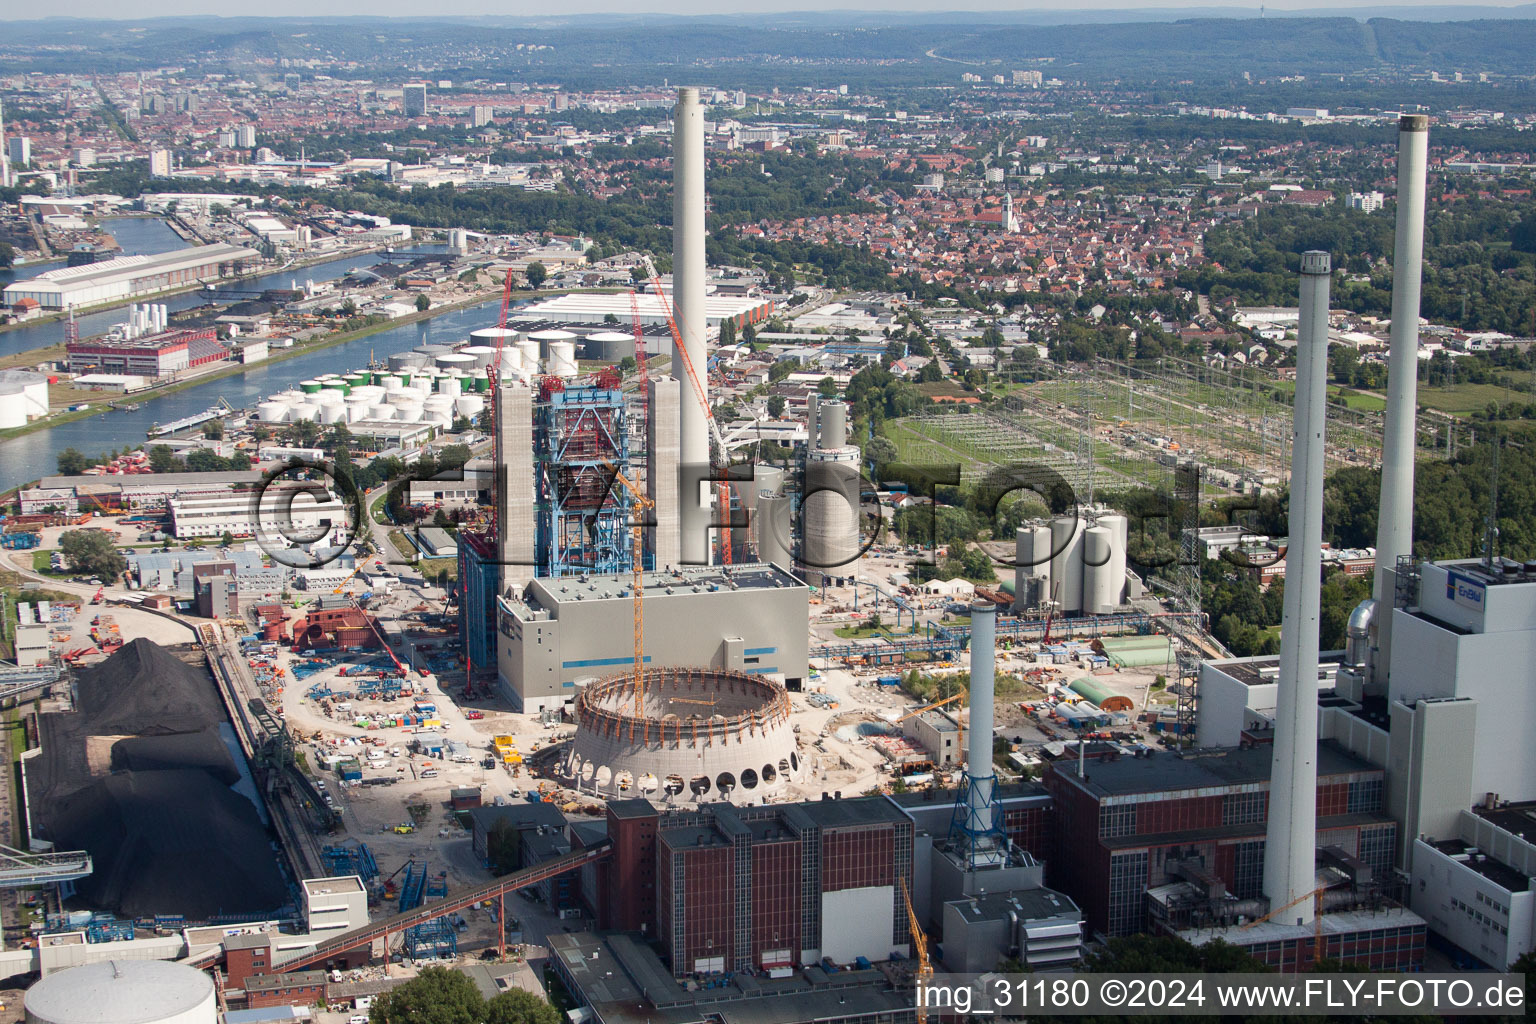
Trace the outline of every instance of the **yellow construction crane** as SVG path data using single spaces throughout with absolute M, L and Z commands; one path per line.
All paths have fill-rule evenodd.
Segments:
M 615 466 L 608 464 L 616 480 L 623 485 L 633 498 L 635 507 L 631 515 L 633 576 L 632 586 L 634 631 L 633 668 L 633 682 L 635 693 L 635 718 L 642 718 L 644 709 L 643 558 L 643 528 L 644 512 L 654 507 L 654 502 L 641 492 Z
M 895 724 L 899 724 L 928 711 L 941 707 L 954 701 L 962 699 L 966 695 L 964 690 L 949 697 L 913 710 L 897 720 Z
M 914 994 L 918 1024 L 926 1024 L 927 1020 L 926 996 L 923 991 L 933 972 L 926 935 L 920 925 L 912 902 L 905 877 L 901 877 L 900 881 L 913 944 L 918 962 Z
M 1248 929 L 1270 920 L 1285 911 L 1309 899 L 1314 900 L 1314 964 L 1323 959 L 1324 945 L 1322 930 L 1323 912 L 1322 895 L 1329 890 L 1330 885 L 1323 885 L 1239 927 L 1239 931 Z

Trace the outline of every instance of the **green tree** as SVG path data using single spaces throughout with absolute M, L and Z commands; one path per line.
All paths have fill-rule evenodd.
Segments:
M 126 559 L 116 548 L 111 535 L 97 530 L 72 530 L 64 532 L 60 540 L 60 548 L 72 568 L 84 573 L 107 579 L 117 578 L 126 568 Z
M 15 253 L 13 247 L 6 242 L 0 241 L 0 268 L 7 268 L 13 266 Z
M 936 383 L 944 378 L 938 362 L 935 358 L 926 363 L 918 372 L 917 379 L 919 383 Z
M 795 370 L 797 364 L 791 360 L 778 360 L 772 364 L 769 370 L 769 380 L 774 383 L 784 380 Z
M 775 394 L 769 397 L 767 404 L 767 410 L 770 417 L 777 419 L 783 416 L 787 406 L 787 401 L 784 396 Z
M 826 376 L 819 381 L 817 387 L 818 392 L 824 399 L 832 399 L 837 397 L 839 393 L 839 388 L 835 380 L 830 376 Z
M 437 966 L 430 966 L 423 969 L 417 977 L 377 997 L 372 1005 L 369 1015 L 370 1024 L 486 1024 L 486 1003 L 475 984 L 464 973 Z
M 722 348 L 735 345 L 736 341 L 736 327 L 734 322 L 730 317 L 722 320 L 720 327 L 718 342 L 718 347 Z
M 57 453 L 56 460 L 58 472 L 62 475 L 70 476 L 82 474 L 91 464 L 90 460 L 81 452 L 71 446 Z
M 415 302 L 415 308 L 420 312 L 425 312 L 430 309 L 431 303 L 429 296 L 423 293 L 417 296 Z
M 169 446 L 163 445 L 154 445 L 149 451 L 149 464 L 152 471 L 156 473 L 165 473 L 182 471 L 185 467 L 181 460 L 177 457 Z
M 225 431 L 224 425 L 221 419 L 216 418 L 205 421 L 202 425 L 202 433 L 205 438 L 214 440 L 218 440 L 223 438 Z
M 530 289 L 538 289 L 545 281 L 548 275 L 547 268 L 540 262 L 530 262 L 525 271 L 525 276 Z
M 562 1015 L 549 1001 L 523 989 L 514 988 L 498 994 L 486 1003 L 485 1024 L 562 1024 Z
M 231 531 L 226 529 L 221 536 L 221 546 L 228 548 L 232 546 L 234 542 L 234 537 Z

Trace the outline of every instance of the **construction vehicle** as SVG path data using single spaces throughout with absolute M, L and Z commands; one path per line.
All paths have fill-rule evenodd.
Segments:
M 90 601 L 91 605 L 101 604 L 104 599 L 104 586 L 98 589 L 92 597 Z
M 927 938 L 918 921 L 905 877 L 901 877 L 901 888 L 909 924 L 909 928 L 918 963 L 915 981 L 919 992 L 915 1002 L 918 1024 L 926 1024 L 927 1020 L 926 1000 L 921 990 L 925 988 L 933 974 Z
M 1060 581 L 1053 581 L 1041 643 L 1042 649 L 1050 644 L 1052 624 L 1058 604 L 1060 588 Z

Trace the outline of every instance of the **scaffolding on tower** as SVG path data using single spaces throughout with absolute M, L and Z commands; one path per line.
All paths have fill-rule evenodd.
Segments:
M 553 375 L 542 378 L 534 414 L 536 501 L 535 558 L 539 577 L 553 577 L 585 573 L 616 574 L 630 570 L 632 556 L 627 534 L 632 506 L 628 491 L 613 486 L 614 473 L 630 470 L 628 415 L 619 375 L 609 368 L 573 384 Z

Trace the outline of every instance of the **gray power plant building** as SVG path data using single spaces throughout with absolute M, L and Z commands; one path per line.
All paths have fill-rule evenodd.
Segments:
M 721 669 L 779 679 L 790 689 L 798 689 L 808 674 L 808 587 L 780 567 L 757 563 L 727 567 L 691 567 L 669 572 L 647 572 L 644 577 L 645 664 L 649 667 L 685 667 Z M 575 698 L 578 683 L 624 672 L 634 664 L 632 577 L 622 575 L 533 579 L 521 596 L 502 596 L 498 602 L 498 660 L 502 688 L 517 709 L 529 713 L 562 706 Z

